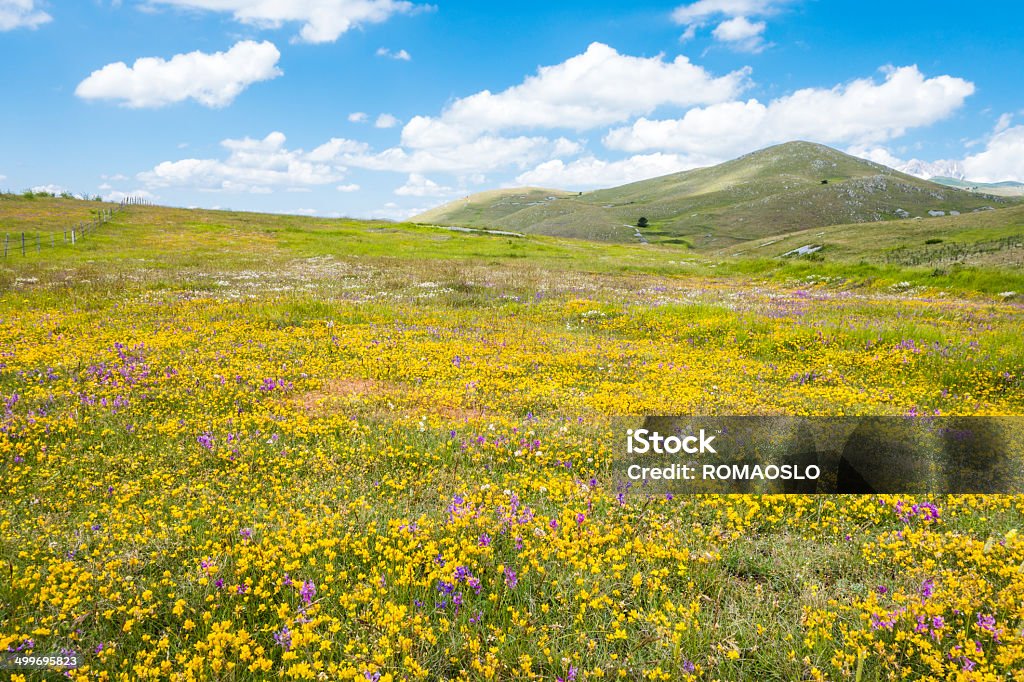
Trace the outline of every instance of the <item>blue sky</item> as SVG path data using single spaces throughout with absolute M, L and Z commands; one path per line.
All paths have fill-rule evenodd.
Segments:
M 1022 87 L 1024 6 L 1014 2 L 986 3 L 984 13 L 953 2 L 897 3 L 808 0 L 698 0 L 694 2 L 422 3 L 394 0 L 0 0 L 0 64 L 4 64 L 4 97 L 0 112 L 0 189 L 46 187 L 115 198 L 140 193 L 164 204 L 397 219 L 475 191 L 524 184 L 571 189 L 608 186 L 718 162 L 791 138 L 814 140 L 924 176 L 947 173 L 981 181 L 1024 180 L 1024 98 Z

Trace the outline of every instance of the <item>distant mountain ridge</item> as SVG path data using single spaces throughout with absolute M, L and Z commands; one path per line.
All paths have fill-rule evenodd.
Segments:
M 964 191 L 932 182 L 811 142 L 791 142 L 759 150 L 719 165 L 681 172 L 607 189 L 578 193 L 532 188 L 490 191 L 465 197 L 412 218 L 414 222 L 509 230 L 520 232 L 622 242 L 646 241 L 685 244 L 701 249 L 717 249 L 786 232 L 822 226 L 914 218 L 995 208 L 1013 200 Z M 646 227 L 635 227 L 641 218 L 646 218 Z
M 937 177 L 950 178 L 956 180 L 966 180 L 966 174 L 961 162 L 950 160 L 942 160 L 934 162 L 928 162 L 915 159 L 896 167 L 896 170 L 923 179 L 930 180 Z
M 1019 197 L 1024 195 L 1024 183 L 1012 181 L 1007 181 L 992 183 L 984 183 L 948 177 L 930 177 L 931 182 L 969 191 L 985 193 L 1000 196 Z

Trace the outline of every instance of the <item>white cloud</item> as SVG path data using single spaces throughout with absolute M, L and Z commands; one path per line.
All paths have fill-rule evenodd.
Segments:
M 677 7 L 672 14 L 672 19 L 678 24 L 686 27 L 681 40 L 689 40 L 695 37 L 697 30 L 705 26 L 713 20 L 718 22 L 712 32 L 713 37 L 735 49 L 751 52 L 759 52 L 767 46 L 762 39 L 767 24 L 763 21 L 753 22 L 747 17 L 769 16 L 775 14 L 791 0 L 698 0 L 697 2 Z
M 673 20 L 679 24 L 690 24 L 706 20 L 711 17 L 724 15 L 729 17 L 772 14 L 777 11 L 780 6 L 785 4 L 785 0 L 697 0 L 699 1 L 677 7 L 672 14 Z
M 474 174 L 506 168 L 512 166 L 524 169 L 531 164 L 557 156 L 567 156 L 580 152 L 580 145 L 564 138 L 528 137 L 522 136 L 513 138 L 492 136 L 484 136 L 467 143 L 458 143 L 443 147 L 407 150 L 400 147 L 389 148 L 378 153 L 354 154 L 343 155 L 340 160 L 347 165 L 372 170 L 383 170 L 410 173 L 444 172 Z
M 997 124 L 996 132 L 989 140 L 984 151 L 966 157 L 962 163 L 967 178 L 979 182 L 989 182 L 1012 181 L 1024 182 L 1024 126 L 1020 125 L 1001 129 Z
M 394 202 L 388 202 L 381 208 L 371 211 L 367 217 L 373 219 L 380 219 L 401 221 L 428 210 L 427 207 L 409 208 L 403 207 Z
M 974 85 L 966 80 L 945 75 L 926 79 L 916 66 L 887 69 L 884 82 L 878 84 L 872 79 L 861 79 L 830 89 L 806 88 L 764 104 L 755 99 L 729 102 L 690 109 L 681 119 L 661 120 L 638 119 L 631 126 L 612 129 L 603 140 L 609 148 L 635 152 L 647 150 L 677 151 L 724 160 L 763 146 L 798 139 L 806 139 L 829 144 L 871 145 L 902 136 L 907 129 L 928 125 L 945 118 L 958 109 L 974 90 Z
M 983 142 L 985 146 L 984 151 L 958 159 L 943 159 L 932 161 L 917 159 L 904 161 L 894 155 L 886 147 L 855 146 L 848 149 L 848 153 L 892 167 L 902 172 L 924 179 L 943 177 L 976 182 L 994 182 L 1011 181 L 1024 182 L 1024 126 L 1011 126 L 1013 115 L 1003 114 L 998 119 L 991 134 L 979 140 L 972 140 L 965 145 L 969 148 Z
M 300 149 L 290 150 L 284 146 L 286 139 L 281 132 L 272 132 L 262 139 L 225 139 L 221 144 L 229 153 L 226 159 L 189 159 L 162 162 L 149 171 L 142 172 L 137 176 L 149 187 L 187 187 L 205 190 L 258 193 L 269 193 L 275 187 L 316 186 L 338 182 L 343 178 L 345 169 L 327 153 L 341 154 L 348 150 L 362 150 L 365 146 L 350 141 L 334 139 L 308 153 Z
M 416 148 L 427 148 L 465 142 L 485 133 L 534 128 L 566 128 L 584 130 L 623 121 L 639 114 L 649 113 L 663 105 L 687 106 L 725 101 L 739 93 L 746 85 L 749 70 L 744 69 L 716 78 L 681 55 L 667 62 L 663 55 L 647 58 L 624 55 L 604 44 L 594 42 L 584 52 L 556 65 L 540 67 L 536 75 L 527 77 L 522 83 L 497 93 L 486 90 L 455 101 L 437 118 L 416 116 L 402 130 L 403 145 Z
M 409 175 L 406 183 L 394 191 L 395 195 L 404 196 L 429 197 L 442 197 L 451 195 L 454 190 L 450 187 L 441 185 L 418 173 L 414 173 Z
M 750 22 L 746 17 L 740 16 L 721 23 L 712 32 L 717 39 L 725 41 L 745 41 L 760 36 L 764 31 L 766 27 L 765 22 Z
M 46 184 L 44 185 L 38 185 L 30 188 L 32 192 L 43 193 L 48 193 L 58 195 L 65 193 L 67 190 L 62 186 L 54 184 Z
M 344 138 L 332 138 L 327 142 L 322 144 L 312 150 L 305 156 L 306 160 L 316 162 L 328 162 L 334 160 L 341 154 L 348 154 L 365 153 L 370 147 L 365 143 Z
M 299 209 L 294 209 L 291 213 L 299 215 L 308 216 L 313 216 L 318 213 L 318 209 L 308 208 L 297 208 Z
M 392 128 L 400 124 L 400 120 L 391 114 L 387 113 L 382 113 L 377 118 L 374 124 L 376 128 L 385 129 Z
M 347 120 L 353 123 L 365 123 L 368 119 L 368 115 L 364 112 L 353 112 L 348 115 Z
M 163 106 L 190 98 L 208 107 L 222 107 L 229 104 L 252 83 L 275 78 L 283 73 L 276 65 L 280 56 L 278 49 L 270 42 L 241 41 L 227 51 L 209 54 L 198 51 L 176 55 L 169 60 L 156 57 L 139 58 L 130 68 L 123 62 L 111 63 L 94 72 L 77 86 L 75 95 L 87 99 L 120 99 L 124 105 L 135 108 Z
M 879 146 L 856 145 L 847 149 L 845 153 L 861 158 L 892 168 L 898 169 L 906 163 L 903 160 L 893 154 L 889 149 Z
M 52 21 L 52 16 L 37 8 L 35 0 L 0 0 L 0 31 L 6 31 L 18 28 L 25 28 L 36 29 L 39 25 Z
M 346 193 L 355 192 L 360 189 L 360 185 L 352 183 L 353 184 L 338 185 L 336 188 L 337 191 Z
M 114 202 L 119 202 L 127 198 L 132 197 L 141 198 L 152 202 L 157 200 L 158 197 L 149 191 L 142 189 L 138 189 L 131 192 L 126 192 L 117 190 L 111 191 L 102 196 L 103 201 Z
M 523 185 L 575 189 L 616 186 L 706 165 L 698 159 L 675 154 L 654 153 L 646 155 L 638 155 L 615 161 L 606 161 L 589 156 L 567 163 L 557 158 L 540 164 L 532 170 L 522 173 L 516 177 L 516 183 Z
M 387 48 L 381 47 L 376 52 L 377 56 L 385 57 L 400 61 L 411 61 L 411 54 L 404 49 L 396 51 L 392 51 Z
M 766 22 L 752 22 L 745 17 L 739 16 L 720 23 L 711 33 L 718 40 L 729 43 L 741 50 L 752 52 L 759 52 L 765 47 L 762 36 L 766 28 Z
M 299 35 L 303 41 L 311 43 L 333 42 L 342 34 L 359 25 L 383 22 L 397 14 L 407 14 L 427 7 L 400 0 L 149 0 L 152 5 L 169 5 L 183 8 L 225 12 L 231 12 L 236 21 L 262 28 L 277 28 L 292 21 L 302 23 Z

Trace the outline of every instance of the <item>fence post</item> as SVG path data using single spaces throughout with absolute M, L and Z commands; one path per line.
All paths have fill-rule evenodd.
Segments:
M 41 239 L 41 235 L 37 233 L 36 237 L 37 255 L 41 250 L 41 246 L 40 241 Z
M 4 257 L 7 258 L 8 254 L 9 234 L 5 232 L 4 245 Z
M 71 241 L 72 245 L 75 245 L 76 241 L 75 227 L 72 227 L 71 232 Z
M 22 255 L 24 256 L 26 255 L 25 242 L 25 234 L 23 231 L 21 234 L 21 243 Z

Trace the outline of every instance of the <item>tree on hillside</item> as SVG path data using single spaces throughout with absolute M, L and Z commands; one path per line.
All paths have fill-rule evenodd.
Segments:
M 645 217 L 640 217 L 636 223 L 637 227 L 644 228 L 648 226 L 648 219 Z

